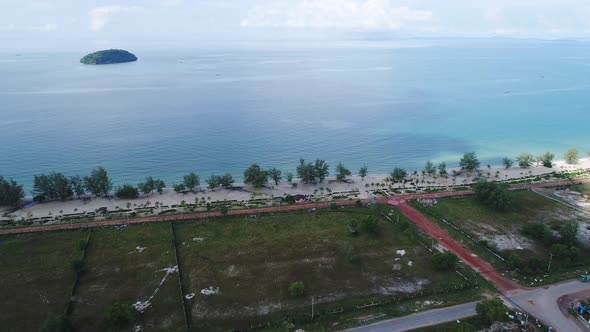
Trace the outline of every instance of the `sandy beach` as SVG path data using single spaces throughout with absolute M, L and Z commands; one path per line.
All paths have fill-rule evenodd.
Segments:
M 109 212 L 129 207 L 132 209 L 145 206 L 164 206 L 180 205 L 183 201 L 192 205 L 196 200 L 202 202 L 239 201 L 248 201 L 254 199 L 269 199 L 291 195 L 299 195 L 312 196 L 317 200 L 328 200 L 340 193 L 362 199 L 374 196 L 376 190 L 391 189 L 399 191 L 414 191 L 417 186 L 419 190 L 437 188 L 450 190 L 452 186 L 460 186 L 473 183 L 476 173 L 453 176 L 454 171 L 459 172 L 459 169 L 449 168 L 447 177 L 422 175 L 420 169 L 415 176 L 412 171 L 408 171 L 407 184 L 398 183 L 392 184 L 386 179 L 390 176 L 386 174 L 375 174 L 367 176 L 364 180 L 354 175 L 347 178 L 347 182 L 337 181 L 331 176 L 322 183 L 316 184 L 301 184 L 298 179 L 293 180 L 296 186 L 284 181 L 277 185 L 269 183 L 266 187 L 256 188 L 237 183 L 235 187 L 243 187 L 243 190 L 228 190 L 222 189 L 208 190 L 203 187 L 199 193 L 177 193 L 167 187 L 161 195 L 157 193 L 130 200 L 95 198 L 83 200 L 75 199 L 40 203 L 11 212 L 8 207 L 0 207 L 3 220 L 26 220 L 30 219 L 93 212 L 100 208 L 106 208 Z M 529 177 L 535 177 L 553 173 L 568 172 L 584 169 L 590 169 L 590 159 L 581 159 L 577 165 L 569 165 L 562 161 L 555 161 L 553 169 L 535 165 L 526 169 L 518 167 L 513 167 L 509 169 L 499 166 L 483 167 L 478 171 L 482 176 L 491 180 L 511 181 Z M 358 192 L 354 196 L 351 192 Z

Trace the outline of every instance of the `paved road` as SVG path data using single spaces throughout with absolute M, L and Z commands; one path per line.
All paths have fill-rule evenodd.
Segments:
M 519 310 L 523 309 L 546 324 L 553 327 L 555 332 L 589 332 L 590 328 L 565 315 L 558 306 L 558 300 L 568 294 L 575 294 L 583 292 L 587 295 L 590 290 L 590 285 L 574 280 L 534 289 L 524 290 L 520 294 L 508 297 L 504 297 L 504 301 L 511 307 Z M 459 320 L 476 315 L 475 308 L 477 302 L 463 304 L 444 308 L 431 310 L 411 315 L 379 322 L 345 331 L 358 332 L 389 332 L 406 331 L 423 327 Z
M 575 320 L 561 311 L 558 305 L 558 299 L 566 295 L 590 290 L 590 284 L 581 282 L 577 280 L 572 281 L 555 284 L 530 290 L 514 296 L 509 296 L 510 300 L 514 302 L 531 314 L 531 315 L 543 321 L 546 325 L 554 327 L 554 331 L 567 332 L 583 331 L 586 332 L 590 330 L 582 325 L 576 324 Z
M 446 322 L 459 320 L 476 315 L 475 309 L 477 302 L 472 302 L 464 304 L 439 309 L 435 309 L 406 316 L 394 319 L 384 321 L 356 328 L 350 329 L 344 331 L 365 332 L 391 332 L 406 331 L 423 327 L 440 324 L 442 322 Z

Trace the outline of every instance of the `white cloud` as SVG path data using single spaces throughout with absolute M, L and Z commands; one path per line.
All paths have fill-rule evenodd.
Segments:
M 301 0 L 293 5 L 278 4 L 270 2 L 265 5 L 259 5 L 249 10 L 247 17 L 242 20 L 241 25 L 245 27 L 277 27 L 300 28 L 333 28 L 338 29 L 342 28 L 363 29 L 399 29 L 406 23 L 414 21 L 427 21 L 431 19 L 432 11 L 412 9 L 406 6 L 396 6 L 389 0 Z
M 51 23 L 47 23 L 47 24 L 32 26 L 31 25 L 30 30 L 42 32 L 52 32 L 57 30 L 59 25 Z
M 109 6 L 95 7 L 90 10 L 88 14 L 91 20 L 90 25 L 90 29 L 93 31 L 98 31 L 104 28 L 105 26 L 110 20 L 112 16 L 119 13 L 135 11 L 140 7 L 132 7 L 117 5 L 111 5 Z
M 0 31 L 11 31 L 15 29 L 17 27 L 13 24 L 7 24 L 5 25 L 0 25 Z

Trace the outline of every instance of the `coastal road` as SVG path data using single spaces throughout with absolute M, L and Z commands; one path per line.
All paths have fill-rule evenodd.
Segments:
M 383 321 L 372 324 L 346 330 L 344 331 L 353 332 L 400 332 L 439 324 L 443 322 L 449 322 L 459 320 L 476 315 L 476 310 L 475 310 L 477 302 L 472 302 L 444 308 L 430 310 L 402 317 Z
M 554 331 L 565 332 L 586 332 L 590 331 L 587 325 L 569 317 L 566 310 L 560 310 L 569 304 L 570 299 L 569 294 L 574 294 L 574 299 L 582 299 L 590 296 L 590 285 L 575 280 L 533 289 L 523 290 L 520 294 L 508 297 L 503 297 L 507 305 L 518 310 L 523 310 L 542 321 L 547 325 L 553 327 Z M 406 316 L 378 322 L 372 324 L 350 329 L 343 331 L 352 332 L 393 332 L 404 331 L 451 322 L 476 315 L 476 301 L 464 304 L 431 310 Z

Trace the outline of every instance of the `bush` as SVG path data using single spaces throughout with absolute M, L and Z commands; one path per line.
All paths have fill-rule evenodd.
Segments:
M 77 275 L 83 274 L 85 272 L 86 268 L 85 264 L 82 260 L 78 259 L 77 259 L 72 262 L 72 268 Z
M 48 318 L 45 321 L 41 327 L 40 332 L 66 332 L 71 330 L 70 325 L 67 319 L 64 315 L 53 314 L 49 314 Z
M 507 211 L 511 206 L 512 200 L 512 196 L 508 189 L 508 185 L 503 183 L 493 182 L 479 181 L 475 187 L 475 191 L 478 199 L 484 204 L 496 210 L 501 211 Z
M 115 196 L 119 199 L 134 199 L 138 198 L 139 194 L 139 193 L 138 189 L 129 184 L 125 184 L 119 187 L 118 187 L 115 193 Z
M 330 210 L 334 211 L 338 209 L 340 207 L 335 203 L 331 203 L 330 206 Z
M 378 221 L 375 217 L 371 215 L 364 219 L 363 218 L 362 225 L 364 230 L 369 233 L 373 234 L 377 233 L 378 229 Z
M 134 320 L 135 316 L 135 309 L 131 305 L 122 303 L 115 303 L 109 307 L 105 315 L 105 319 L 111 327 L 120 328 L 127 326 Z
M 359 199 L 357 199 L 355 203 L 355 206 L 358 207 L 362 207 L 363 205 L 362 201 Z
M 439 271 L 447 271 L 451 270 L 455 266 L 458 261 L 458 259 L 456 255 L 449 251 L 444 251 L 446 252 L 438 253 L 434 254 L 432 260 L 432 266 L 434 270 Z
M 288 288 L 288 292 L 290 296 L 294 298 L 301 297 L 304 295 L 304 283 L 301 281 L 298 281 L 291 283 Z
M 476 310 L 478 317 L 481 322 L 486 324 L 490 324 L 497 321 L 501 322 L 507 319 L 506 313 L 508 309 L 500 298 L 495 298 L 491 300 L 484 300 L 476 305 Z
M 88 244 L 88 241 L 85 239 L 80 239 L 78 243 L 78 249 L 82 251 L 85 250 Z
M 354 248 L 350 247 L 349 246 L 346 250 L 346 260 L 350 263 L 354 264 L 358 264 L 360 260 L 360 259 L 359 255 L 355 252 Z

